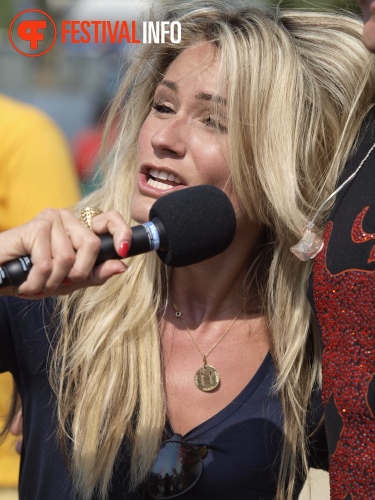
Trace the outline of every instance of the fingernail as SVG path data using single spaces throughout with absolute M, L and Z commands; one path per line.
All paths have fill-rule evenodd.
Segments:
M 126 267 L 122 269 L 117 271 L 118 272 L 114 273 L 114 275 L 118 275 L 124 273 L 128 268 Z
M 68 278 L 64 278 L 64 279 L 61 284 L 64 285 L 69 285 L 73 283 L 72 280 L 71 280 Z
M 125 241 L 123 241 L 120 245 L 118 253 L 121 256 L 119 257 L 125 258 L 127 255 L 129 251 L 130 246 L 129 242 Z

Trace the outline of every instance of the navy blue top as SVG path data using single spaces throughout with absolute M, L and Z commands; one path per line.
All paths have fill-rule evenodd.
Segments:
M 190 431 L 182 438 L 191 445 L 205 445 L 208 449 L 202 476 L 194 487 L 179 498 L 186 500 L 242 500 L 270 500 L 275 497 L 277 484 L 279 452 L 282 444 L 282 412 L 280 399 L 271 391 L 275 378 L 274 364 L 269 353 L 255 375 L 237 397 L 227 406 L 214 416 Z M 67 500 L 75 498 L 68 472 L 56 441 L 56 419 L 55 410 L 56 400 L 48 381 L 48 369 L 47 362 L 50 343 L 47 337 L 47 328 L 53 304 L 51 299 L 35 302 L 7 297 L 0 299 L 0 372 L 9 371 L 13 374 L 22 399 L 24 430 L 20 483 L 20 500 Z M 116 465 L 108 499 L 149 499 L 143 488 L 135 493 L 129 493 L 127 482 L 128 461 L 125 444 Z M 320 468 L 327 457 L 324 428 L 315 435 L 311 451 L 311 466 Z M 320 397 L 317 393 L 310 416 L 311 427 L 315 428 L 321 416 Z M 300 477 L 296 491 L 296 499 L 304 481 Z M 166 433 L 174 434 L 167 426 Z

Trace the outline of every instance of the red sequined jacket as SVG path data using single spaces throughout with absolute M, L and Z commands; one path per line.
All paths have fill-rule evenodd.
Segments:
M 312 280 L 309 294 L 321 331 L 323 347 L 323 403 L 325 407 L 326 428 L 330 457 L 330 477 L 331 500 L 375 500 L 375 149 L 370 155 L 355 178 L 339 193 L 325 229 L 323 250 L 315 258 Z M 362 132 L 362 139 L 357 150 L 346 165 L 340 184 L 356 169 L 375 141 L 375 113 L 372 113 Z

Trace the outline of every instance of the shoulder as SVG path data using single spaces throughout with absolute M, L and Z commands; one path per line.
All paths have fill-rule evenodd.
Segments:
M 26 119 L 26 123 L 37 123 L 54 125 L 54 121 L 50 118 L 48 114 L 43 111 L 39 108 L 31 104 L 0 94 L 0 124 L 4 125 L 10 123 L 16 123 L 21 126 Z
M 47 142 L 51 140 L 57 143 L 65 143 L 65 137 L 62 131 L 53 118 L 41 109 L 31 104 L 13 99 L 7 96 L 0 94 L 0 130 L 3 141 L 6 137 L 6 141 L 2 146 L 3 150 L 7 143 L 11 148 L 15 143 L 19 149 L 24 144 L 39 138 L 43 139 L 43 143 Z

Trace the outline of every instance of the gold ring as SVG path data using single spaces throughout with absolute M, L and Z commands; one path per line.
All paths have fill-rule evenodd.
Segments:
M 78 219 L 84 223 L 88 229 L 92 230 L 92 219 L 96 216 L 103 213 L 104 212 L 100 209 L 95 207 L 87 207 L 81 211 L 81 215 Z

